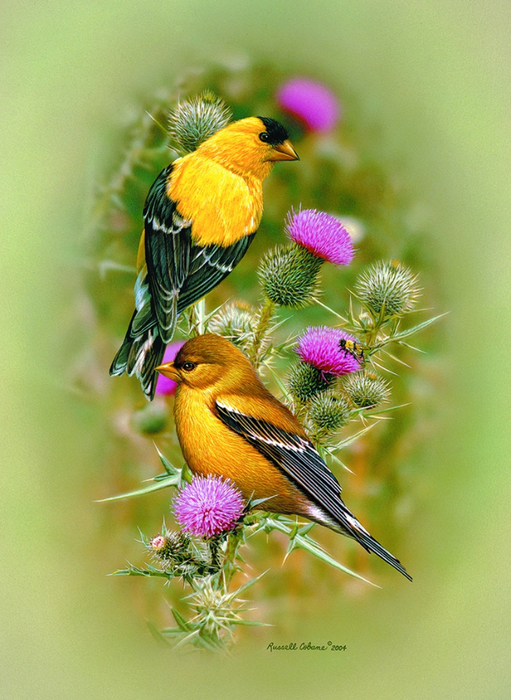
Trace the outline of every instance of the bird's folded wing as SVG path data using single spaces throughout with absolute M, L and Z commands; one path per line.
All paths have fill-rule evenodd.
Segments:
M 215 245 L 202 247 L 195 245 L 191 247 L 189 272 L 181 290 L 177 306 L 177 312 L 180 313 L 189 306 L 202 298 L 222 281 L 234 268 L 245 254 L 255 235 L 255 231 L 226 247 Z
M 182 287 L 189 273 L 191 242 L 191 222 L 183 219 L 177 211 L 176 203 L 167 196 L 167 184 L 174 165 L 170 165 L 160 173 L 149 191 L 144 210 L 145 232 L 145 260 L 148 273 L 147 278 L 150 290 L 153 310 L 157 320 L 160 333 L 164 341 L 168 342 L 173 334 L 177 318 L 177 301 Z
M 193 221 L 184 219 L 179 213 L 176 204 L 167 194 L 168 181 L 174 167 L 170 165 L 162 171 L 149 192 L 144 211 L 145 227 L 145 260 L 148 273 L 147 278 L 159 330 L 164 342 L 169 342 L 173 335 L 178 315 L 189 306 L 202 298 L 226 277 L 242 258 L 254 237 L 255 231 L 228 246 L 199 246 L 193 243 Z M 151 319 L 141 317 L 134 331 L 140 333 Z
M 268 421 L 246 414 L 235 405 L 236 401 L 229 397 L 229 401 L 217 399 L 216 404 L 217 415 L 224 424 L 242 437 L 273 463 L 314 502 L 324 509 L 329 516 L 349 530 L 353 529 L 349 514 L 341 499 L 341 486 L 311 443 L 306 439 L 281 428 Z
M 310 498 L 311 502 L 319 506 L 326 521 L 334 524 L 357 541 L 368 551 L 372 551 L 394 567 L 410 580 L 413 580 L 398 560 L 373 538 L 344 504 L 340 496 L 341 487 L 311 443 L 303 437 L 276 425 L 259 417 L 255 417 L 244 411 L 244 404 L 250 405 L 250 401 L 245 401 L 245 397 L 229 396 L 227 400 L 216 400 L 216 413 L 224 424 L 243 438 L 275 465 Z

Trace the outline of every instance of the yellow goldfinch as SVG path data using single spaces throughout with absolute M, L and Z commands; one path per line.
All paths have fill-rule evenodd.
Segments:
M 174 362 L 157 367 L 157 371 L 177 382 L 174 411 L 177 434 L 184 457 L 190 468 L 195 474 L 221 476 L 234 482 L 245 498 L 268 499 L 261 507 L 275 512 L 302 516 L 354 539 L 368 551 L 375 553 L 410 580 L 410 576 L 397 559 L 380 545 L 364 528 L 342 501 L 340 485 L 308 438 L 303 428 L 291 412 L 268 391 L 243 353 L 225 338 L 210 333 L 188 340 L 179 351 Z
M 194 152 L 176 160 L 161 172 L 149 191 L 144 210 L 144 228 L 137 262 L 138 276 L 135 288 L 135 309 L 124 340 L 110 368 L 110 375 L 134 374 L 139 378 L 143 391 L 149 400 L 153 399 L 156 382 L 155 367 L 161 363 L 166 344 L 171 340 L 179 314 L 208 293 L 229 274 L 245 254 L 259 226 L 263 208 L 262 184 L 276 161 L 299 159 L 283 127 L 275 120 L 263 117 L 251 117 L 231 123 L 204 141 Z

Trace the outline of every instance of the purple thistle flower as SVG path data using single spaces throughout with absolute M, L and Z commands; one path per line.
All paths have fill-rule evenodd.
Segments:
M 360 361 L 354 356 L 340 347 L 340 340 L 344 339 L 358 342 L 355 337 L 339 329 L 330 327 L 309 327 L 304 334 L 299 338 L 296 350 L 302 361 L 315 367 L 324 373 L 339 376 L 361 370 Z
M 337 265 L 348 265 L 353 258 L 354 250 L 350 235 L 347 230 L 337 218 L 329 214 L 312 209 L 301 210 L 296 213 L 292 210 L 288 215 L 286 226 L 289 237 L 296 243 L 304 247 L 316 256 Z
M 326 132 L 334 128 L 338 121 L 341 113 L 339 101 L 333 92 L 320 82 L 304 78 L 293 78 L 282 85 L 277 94 L 277 102 L 283 110 L 298 118 L 310 132 Z
M 208 538 L 223 532 L 231 530 L 241 515 L 244 509 L 244 501 L 240 492 L 229 479 L 224 480 L 220 477 L 210 476 L 206 477 L 194 476 L 193 481 L 181 490 L 174 502 L 174 512 L 177 520 L 184 529 L 195 536 Z
M 178 387 L 177 383 L 171 379 L 160 374 L 159 373 L 155 390 L 155 394 L 160 395 L 173 395 Z M 165 351 L 161 364 L 167 363 L 173 361 L 181 347 L 184 345 L 185 341 L 178 341 L 169 344 Z

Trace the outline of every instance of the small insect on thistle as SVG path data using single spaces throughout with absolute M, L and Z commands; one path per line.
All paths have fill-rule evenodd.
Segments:
M 360 343 L 349 339 L 341 338 L 339 341 L 339 348 L 344 352 L 345 356 L 349 354 L 360 362 L 364 362 L 364 350 Z

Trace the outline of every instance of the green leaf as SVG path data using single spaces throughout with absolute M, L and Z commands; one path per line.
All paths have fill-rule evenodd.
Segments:
M 155 443 L 153 443 L 161 461 L 164 468 L 167 473 L 172 476 L 176 476 L 181 475 L 182 469 L 178 469 L 161 453 L 159 449 Z
M 266 623 L 261 621 L 253 621 L 240 619 L 235 621 L 232 623 L 236 625 L 247 626 L 275 626 L 270 623 Z
M 374 427 L 377 424 L 373 423 L 358 431 L 354 434 L 342 440 L 335 445 L 333 445 L 330 449 L 337 451 L 343 449 L 351 444 Z
M 299 548 L 309 552 L 326 563 L 340 570 L 349 575 L 365 582 L 373 586 L 378 587 L 377 585 L 341 564 L 332 558 L 320 545 L 307 535 L 296 534 L 292 541 L 286 557 L 294 549 Z M 268 525 L 272 528 L 289 535 L 292 529 L 275 519 L 268 519 Z
M 136 268 L 132 266 L 121 264 L 111 260 L 101 260 L 98 264 L 99 275 L 101 279 L 105 278 L 107 272 L 111 270 L 113 271 L 126 272 L 131 274 L 136 275 Z
M 410 365 L 405 362 L 399 358 L 392 354 L 386 350 L 382 349 L 382 352 L 393 360 L 399 364 L 408 368 L 409 369 L 411 369 Z M 393 340 L 393 338 L 390 339 Z
M 171 487 L 169 486 L 179 487 L 181 479 L 177 480 L 175 476 L 163 479 L 161 477 L 157 482 L 156 479 L 150 480 L 154 482 L 147 486 L 142 487 L 133 491 L 94 501 L 99 503 L 103 502 L 107 502 L 120 500 L 139 496 L 160 490 L 161 489 Z
M 326 454 L 333 460 L 338 463 L 341 467 L 347 471 L 352 474 L 356 473 L 354 472 L 346 466 L 333 451 L 334 448 L 330 447 L 326 447 L 325 450 Z
M 397 341 L 399 345 L 406 347 L 414 351 L 418 352 L 422 354 L 427 354 L 427 352 L 404 341 Z
M 176 622 L 180 629 L 186 632 L 190 631 L 190 629 L 193 629 L 193 625 L 191 625 L 177 609 L 171 607 L 171 611 Z
M 414 326 L 413 327 L 395 334 L 391 339 L 393 341 L 398 341 L 410 336 L 415 333 L 420 331 L 434 323 L 441 318 L 447 315 L 450 312 L 445 312 Z
M 156 450 L 165 470 L 165 474 L 160 474 L 150 479 L 151 483 L 138 489 L 122 494 L 97 500 L 96 502 L 107 502 L 120 500 L 139 496 L 154 492 L 164 488 L 172 487 L 181 488 L 183 481 L 190 481 L 191 477 L 185 464 L 182 468 L 177 468 L 163 455 L 155 444 Z
M 346 324 L 348 323 L 348 320 L 343 317 L 343 316 L 336 312 L 318 299 L 315 299 L 315 303 L 316 303 L 340 319 Z
M 184 637 L 175 645 L 174 649 L 176 649 L 190 642 L 199 635 L 200 630 L 196 629 L 189 634 Z
M 389 407 L 382 409 L 378 409 L 373 412 L 375 413 L 366 413 L 365 416 L 367 418 L 376 417 L 381 414 L 386 413 L 400 409 L 408 406 L 411 405 L 411 401 L 407 403 Z
M 238 597 L 242 593 L 259 581 L 262 577 L 268 573 L 269 569 L 266 570 L 256 577 L 250 580 L 241 586 L 233 593 L 229 597 L 231 600 Z
M 275 371 L 269 364 L 263 363 L 263 366 L 269 370 L 273 377 L 284 399 L 291 402 L 292 398 L 291 395 L 287 388 L 282 381 Z
M 112 572 L 111 576 L 138 576 L 149 577 L 153 576 L 166 578 L 169 579 L 174 577 L 168 572 L 161 570 L 151 566 L 152 565 L 147 565 L 147 569 L 141 569 L 137 567 L 130 565 L 129 568 Z
M 157 642 L 166 646 L 171 646 L 166 636 L 159 630 L 156 627 L 151 621 L 147 620 L 146 622 L 150 632 L 153 637 Z

